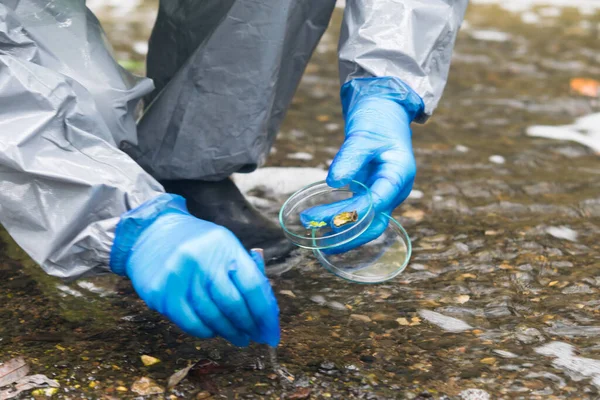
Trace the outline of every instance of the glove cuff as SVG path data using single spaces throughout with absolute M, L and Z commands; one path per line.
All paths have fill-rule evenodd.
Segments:
M 162 215 L 175 212 L 189 214 L 184 198 L 180 196 L 166 193 L 156 197 L 146 202 L 140 206 L 123 214 L 116 228 L 115 234 L 115 238 L 110 255 L 110 268 L 114 273 L 122 276 L 126 276 L 126 266 L 133 247 L 144 230 L 157 220 Z
M 394 77 L 372 77 L 370 78 L 356 78 L 345 83 L 342 87 L 340 93 L 344 118 L 346 120 L 348 114 L 360 100 L 367 98 L 379 98 L 393 101 L 403 107 L 407 114 L 411 122 L 421 117 L 424 112 L 424 103 L 420 96 L 415 92 L 405 83 L 401 79 Z

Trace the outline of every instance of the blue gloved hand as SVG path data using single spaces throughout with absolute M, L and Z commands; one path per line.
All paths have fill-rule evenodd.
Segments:
M 349 81 L 341 88 L 341 98 L 346 127 L 346 139 L 330 167 L 327 182 L 329 186 L 339 188 L 348 185 L 353 180 L 363 183 L 371 189 L 372 197 L 375 210 L 375 218 L 368 230 L 358 238 L 345 245 L 328 250 L 327 253 L 338 253 L 345 252 L 378 238 L 387 227 L 389 220 L 382 214 L 389 214 L 405 200 L 411 192 L 416 172 L 416 164 L 412 148 L 410 123 L 423 112 L 424 106 L 422 99 L 398 78 L 388 77 L 379 78 L 362 78 Z M 303 212 L 302 219 L 319 221 L 332 219 L 325 207 L 320 207 Z M 332 204 L 330 214 L 337 212 L 339 208 L 336 204 Z
M 115 240 L 111 254 L 111 269 L 116 273 L 128 276 L 138 294 L 150 308 L 164 315 L 188 334 L 202 338 L 221 336 L 238 346 L 247 346 L 250 340 L 275 346 L 279 343 L 280 333 L 277 302 L 268 280 L 265 276 L 262 258 L 256 254 L 250 255 L 232 233 L 225 228 L 189 215 L 182 197 L 168 194 L 164 194 L 125 214 L 117 227 Z

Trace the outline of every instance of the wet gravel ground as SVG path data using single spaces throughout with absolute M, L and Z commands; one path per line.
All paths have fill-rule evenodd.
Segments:
M 203 364 L 174 389 L 156 397 L 234 399 L 600 399 L 600 168 L 598 153 L 577 143 L 529 137 L 526 129 L 533 125 L 570 125 L 576 118 L 599 111 L 599 101 L 570 94 L 569 80 L 575 77 L 600 78 L 600 13 L 582 14 L 576 9 L 540 7 L 513 14 L 494 5 L 471 5 L 466 24 L 460 35 L 445 97 L 430 122 L 413 130 L 419 170 L 413 195 L 395 214 L 413 238 L 412 263 L 397 279 L 377 286 L 346 283 L 323 270 L 309 254 L 300 251 L 271 278 L 281 307 L 282 343 L 278 350 L 279 361 L 295 378 L 290 382 L 273 373 L 266 348 L 259 346 L 239 350 L 220 340 L 200 341 L 188 337 L 154 313 L 146 310 L 127 281 L 111 276 L 66 284 L 45 276 L 3 233 L 0 268 L 0 361 L 23 355 L 34 371 L 59 381 L 61 388 L 55 398 L 136 398 L 130 387 L 138 377 L 150 377 L 164 388 L 171 373 L 201 359 Z M 340 16 L 337 12 L 305 75 L 269 161 L 271 167 L 303 167 L 325 170 L 343 139 L 335 49 Z M 151 27 L 152 4 L 126 14 L 99 12 L 116 47 L 118 58 L 130 67 L 143 73 L 144 38 Z M 249 194 L 263 199 L 257 204 L 274 217 L 287 193 L 249 186 Z M 161 362 L 148 368 L 142 364 L 141 355 L 157 357 Z M 139 44 L 122 42 L 134 32 Z

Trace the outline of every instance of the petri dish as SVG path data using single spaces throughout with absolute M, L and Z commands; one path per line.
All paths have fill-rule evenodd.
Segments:
M 378 238 L 341 254 L 328 254 L 326 250 L 314 249 L 313 253 L 322 265 L 330 272 L 344 279 L 358 283 L 380 283 L 392 279 L 401 273 L 408 265 L 412 251 L 411 241 L 407 233 L 400 223 L 390 216 L 382 213 L 378 218 L 385 219 L 388 225 Z
M 371 193 L 369 188 L 359 182 L 353 181 L 347 186 L 342 188 L 332 188 L 323 181 L 307 186 L 293 194 L 284 204 L 280 210 L 279 221 L 287 238 L 293 242 L 296 246 L 307 249 L 328 249 L 347 243 L 358 237 L 369 228 L 374 217 L 374 212 Z
M 279 219 L 285 234 L 296 246 L 311 250 L 322 266 L 332 273 L 344 279 L 358 283 L 380 283 L 394 278 L 404 270 L 409 262 L 412 250 L 410 238 L 406 231 L 396 219 L 386 214 L 376 214 L 373 207 L 370 189 L 361 183 L 353 181 L 346 187 L 339 189 L 329 187 L 325 182 L 317 182 L 302 189 L 292 195 L 281 208 Z M 333 221 L 337 215 L 356 211 L 356 218 L 338 227 Z

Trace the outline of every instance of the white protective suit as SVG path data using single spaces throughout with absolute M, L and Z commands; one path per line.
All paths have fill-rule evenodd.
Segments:
M 119 216 L 164 192 L 158 180 L 177 179 L 219 180 L 235 172 L 250 172 L 263 162 L 312 53 L 329 22 L 336 0 L 162 0 L 149 47 L 148 78 L 136 78 L 116 64 L 97 18 L 85 7 L 85 0 L 0 0 L 0 221 L 17 243 L 51 275 L 68 278 L 109 271 L 108 261 Z M 422 97 L 425 107 L 422 123 L 435 109 L 447 80 L 453 46 L 469 0 L 347 0 L 339 47 L 340 83 L 359 77 L 398 76 Z M 138 102 L 144 97 L 152 101 L 137 127 L 133 114 Z

